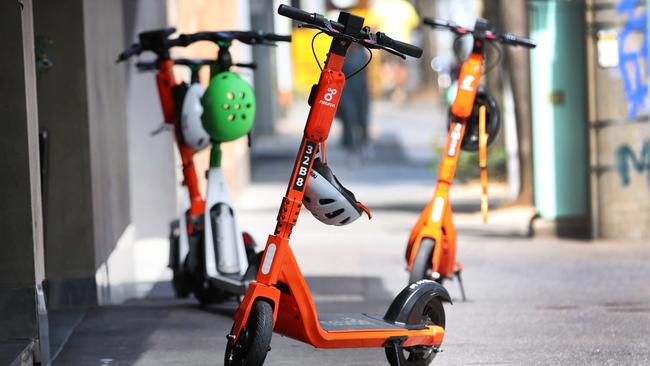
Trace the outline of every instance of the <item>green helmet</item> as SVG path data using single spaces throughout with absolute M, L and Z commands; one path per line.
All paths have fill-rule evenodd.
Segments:
M 202 98 L 202 102 L 204 109 L 202 116 L 202 123 L 204 128 L 214 142 L 225 142 L 237 139 L 249 133 L 252 127 L 255 116 L 255 98 L 253 90 L 249 83 L 242 79 L 235 73 L 227 71 L 218 74 L 212 78 L 209 85 Z

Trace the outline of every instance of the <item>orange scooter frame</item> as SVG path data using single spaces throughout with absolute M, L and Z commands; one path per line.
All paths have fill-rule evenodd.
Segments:
M 461 274 L 463 267 L 461 263 L 456 262 L 457 238 L 452 216 L 452 210 L 449 198 L 449 190 L 455 176 L 461 146 L 469 119 L 478 118 L 478 141 L 480 176 L 482 188 L 481 207 L 484 222 L 487 222 L 487 148 L 490 136 L 487 130 L 487 106 L 482 102 L 476 103 L 480 80 L 484 71 L 484 52 L 486 41 L 496 41 L 503 44 L 532 48 L 536 46 L 535 41 L 507 33 L 497 32 L 489 28 L 486 20 L 478 19 L 473 30 L 442 20 L 425 18 L 423 23 L 434 28 L 449 30 L 460 36 L 471 34 L 474 41 L 472 51 L 461 67 L 456 97 L 451 107 L 451 122 L 446 145 L 438 173 L 438 181 L 432 199 L 422 211 L 410 234 L 405 254 L 411 281 L 429 277 L 439 282 L 454 276 L 458 279 L 463 300 L 465 296 Z M 473 110 L 478 106 L 478 111 Z
M 406 259 L 409 271 L 413 271 L 413 265 L 423 240 L 428 239 L 433 241 L 433 252 L 431 256 L 431 277 L 437 280 L 448 278 L 455 275 L 461 281 L 462 264 L 455 262 L 456 254 L 456 233 L 451 205 L 449 199 L 449 190 L 454 179 L 460 152 L 460 148 L 465 132 L 467 118 L 471 115 L 483 70 L 483 57 L 482 52 L 473 52 L 461 67 L 457 96 L 451 108 L 451 112 L 453 117 L 438 174 L 438 182 L 432 198 L 420 215 L 410 234 L 406 252 Z
M 408 286 L 394 301 L 385 316 L 375 316 L 368 314 L 318 315 L 311 294 L 290 247 L 289 239 L 302 207 L 304 191 L 310 175 L 314 158 L 327 139 L 345 81 L 342 69 L 350 38 L 336 37 L 336 31 L 330 30 L 334 39 L 318 84 L 312 90 L 310 101 L 311 108 L 300 147 L 287 190 L 280 207 L 274 234 L 269 236 L 256 280 L 250 286 L 243 300 L 233 316 L 234 324 L 228 337 L 229 345 L 226 354 L 226 365 L 245 364 L 252 361 L 233 360 L 233 347 L 245 342 L 251 331 L 243 332 L 250 318 L 253 306 L 257 301 L 271 304 L 273 331 L 320 348 L 346 348 L 385 347 L 388 353 L 412 346 L 426 346 L 433 347 L 434 357 L 444 338 L 444 312 L 440 301 L 450 301 L 446 290 L 436 282 L 424 280 Z M 416 312 L 425 309 L 425 301 L 436 301 L 442 312 L 441 324 L 425 324 L 413 319 Z M 331 23 L 344 34 L 360 34 L 363 18 L 342 12 L 338 22 Z M 319 20 L 320 15 L 307 13 L 282 4 L 278 13 L 303 22 Z M 258 356 L 245 355 L 236 357 L 251 357 L 258 361 Z M 262 363 L 266 353 L 263 349 Z
M 176 102 L 173 95 L 173 89 L 177 84 L 173 72 L 173 68 L 174 64 L 172 59 L 164 58 L 159 61 L 158 71 L 156 75 L 156 81 L 163 113 L 165 123 L 171 125 L 174 131 L 174 135 L 181 159 L 182 164 L 183 184 L 187 186 L 191 205 L 189 211 L 188 222 L 195 222 L 191 219 L 197 218 L 204 213 L 205 203 L 200 193 L 198 180 L 193 160 L 193 151 L 185 142 L 181 134 L 181 130 L 177 120 L 178 118 Z M 192 230 L 193 225 L 188 225 L 188 230 Z
M 318 348 L 342 348 L 383 347 L 389 337 L 402 336 L 405 332 L 401 329 L 338 331 L 324 331 L 319 322 L 313 299 L 289 245 L 289 238 L 301 210 L 304 191 L 319 144 L 327 139 L 345 80 L 342 70 L 344 56 L 330 53 L 318 85 L 318 91 L 307 122 L 298 157 L 295 162 L 290 185 L 283 199 L 278 217 L 274 235 L 269 236 L 256 281 L 251 284 L 241 304 L 234 315 L 235 321 L 232 334 L 237 337 L 254 301 L 263 299 L 274 304 L 274 330 L 279 333 L 313 345 Z M 423 329 L 411 331 L 408 338 L 402 345 L 407 346 L 419 344 L 441 344 L 444 336 L 444 329 L 438 326 L 429 326 Z M 331 99 L 325 96 L 328 92 L 332 95 Z

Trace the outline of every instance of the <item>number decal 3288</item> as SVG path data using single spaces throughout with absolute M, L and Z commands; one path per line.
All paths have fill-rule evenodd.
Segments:
M 304 188 L 307 177 L 308 171 L 315 152 L 316 144 L 315 142 L 307 141 L 302 155 L 300 157 L 300 163 L 294 184 L 293 189 L 302 192 Z

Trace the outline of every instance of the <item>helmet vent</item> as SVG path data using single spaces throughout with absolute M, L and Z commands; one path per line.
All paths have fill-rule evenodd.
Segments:
M 344 212 L 344 209 L 342 208 L 330 213 L 326 213 L 325 216 L 330 219 L 331 219 L 340 215 Z
M 235 109 L 240 109 L 240 104 L 239 103 L 235 103 L 234 106 Z
M 242 99 L 245 97 L 245 93 L 244 92 L 240 92 L 239 94 L 239 98 Z
M 235 115 L 233 114 L 229 114 L 228 116 L 228 120 L 231 121 L 233 121 L 235 119 Z
M 347 217 L 347 218 L 341 221 L 340 222 L 339 224 L 343 225 L 347 223 L 350 219 L 350 217 Z
M 335 202 L 335 200 L 334 199 L 326 198 L 322 198 L 324 199 L 319 199 L 319 204 L 323 205 L 328 204 Z
M 249 103 L 247 103 L 246 106 L 246 108 L 251 108 L 251 104 Z
M 227 92 L 226 96 L 227 96 L 228 99 L 233 100 L 234 98 L 234 94 L 231 92 Z
M 223 104 L 223 109 L 226 110 L 230 109 L 229 108 L 229 105 L 226 103 Z
M 241 117 L 242 119 L 246 119 L 246 115 L 244 114 L 242 114 Z

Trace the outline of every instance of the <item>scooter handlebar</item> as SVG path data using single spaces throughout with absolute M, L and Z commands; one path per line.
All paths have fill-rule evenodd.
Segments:
M 300 9 L 290 6 L 284 4 L 280 4 L 278 10 L 278 14 L 292 19 L 301 22 L 318 25 L 324 25 L 322 24 L 315 24 L 317 17 L 318 13 L 309 13 Z
M 274 42 L 291 42 L 292 38 L 291 35 L 284 35 L 272 34 L 268 34 L 265 38 L 266 38 L 266 40 Z
M 116 61 L 116 63 L 118 63 L 126 60 L 133 56 L 142 52 L 142 49 L 139 44 L 135 43 L 137 44 L 132 44 L 129 48 L 125 49 L 122 53 L 120 53 Z
M 529 48 L 533 48 L 537 45 L 536 41 L 507 32 L 500 32 L 493 30 L 479 28 L 475 28 L 474 30 L 463 27 L 453 22 L 434 18 L 424 17 L 423 23 L 437 29 L 447 29 L 458 35 L 465 35 L 471 33 L 475 36 L 479 37 L 483 37 L 487 40 L 494 41 L 498 41 L 504 44 L 524 47 Z M 485 28 L 487 26 L 487 22 L 483 20 Z
M 374 34 L 366 27 L 357 35 L 344 35 L 368 47 L 384 49 L 389 52 L 394 53 L 401 57 L 405 55 L 417 58 L 421 57 L 423 52 L 421 48 L 407 43 L 392 39 L 384 33 L 378 32 Z M 343 32 L 345 26 L 338 22 L 331 20 L 327 20 L 324 16 L 317 13 L 309 13 L 297 8 L 282 4 L 278 8 L 278 14 L 295 20 L 304 23 L 321 30 L 327 34 L 334 37 L 341 36 L 338 32 Z
M 407 43 L 392 39 L 385 34 L 378 31 L 377 36 L 377 43 L 383 45 L 396 51 L 403 54 L 416 58 L 420 58 L 423 54 L 423 50 L 419 47 Z
M 505 33 L 501 33 L 496 37 L 500 38 L 501 42 L 507 44 L 525 47 L 528 48 L 534 48 L 537 46 L 537 42 L 531 39 L 526 38 L 515 35 L 511 33 L 503 32 Z

